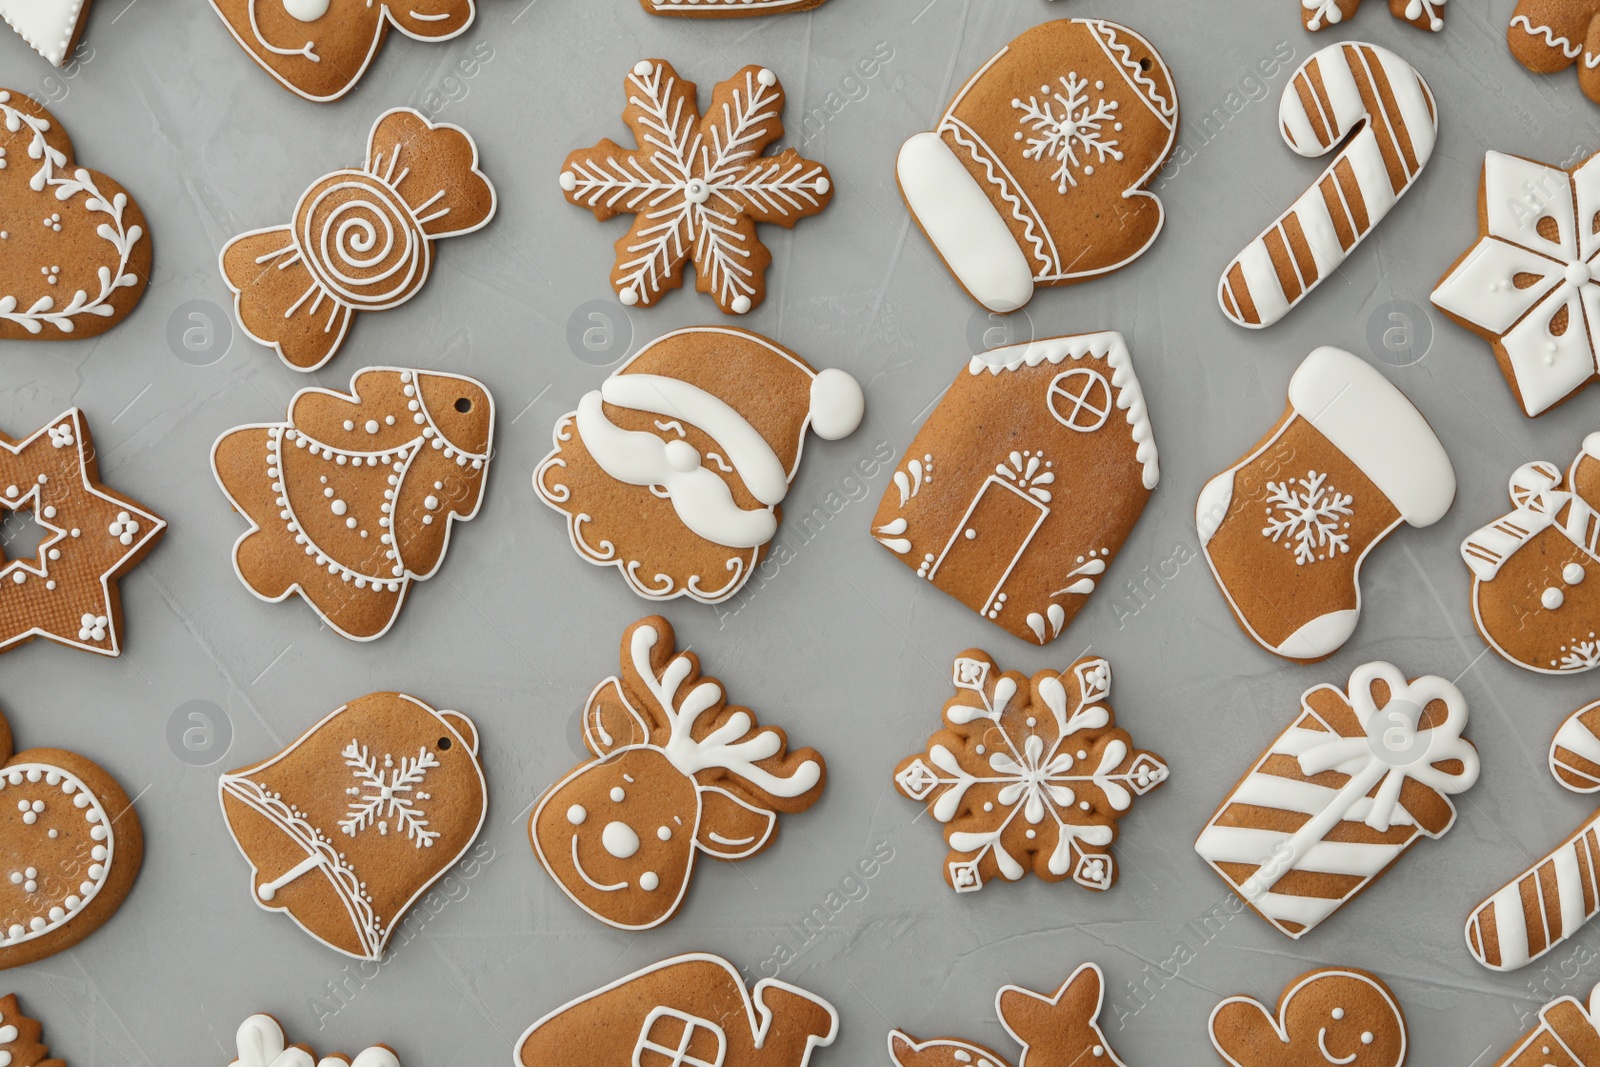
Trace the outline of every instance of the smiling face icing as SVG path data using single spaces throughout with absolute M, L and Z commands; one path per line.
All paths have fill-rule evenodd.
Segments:
M 1391 992 L 1377 977 L 1356 970 L 1330 969 L 1307 973 L 1291 984 L 1282 997 L 1276 1021 L 1264 1005 L 1250 997 L 1234 997 L 1222 1002 L 1212 1014 L 1210 1025 L 1213 1043 L 1224 1059 L 1238 1067 L 1399 1067 L 1405 1060 L 1407 1041 L 1403 1015 Z

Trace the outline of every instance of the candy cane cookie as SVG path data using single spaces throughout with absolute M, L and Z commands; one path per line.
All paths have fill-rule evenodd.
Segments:
M 1290 80 L 1279 105 L 1284 140 L 1299 154 L 1315 158 L 1339 147 L 1338 154 L 1316 182 L 1230 263 L 1219 282 L 1219 301 L 1229 320 L 1251 329 L 1275 324 L 1338 266 L 1412 185 L 1431 156 L 1437 133 L 1437 114 L 1432 92 L 1415 68 L 1386 48 L 1348 41 L 1315 52 Z

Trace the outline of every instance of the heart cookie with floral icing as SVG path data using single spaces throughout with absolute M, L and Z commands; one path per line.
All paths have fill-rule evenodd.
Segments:
M 10 968 L 39 960 L 76 945 L 111 917 L 129 892 L 142 864 L 143 845 L 141 825 L 128 797 L 118 783 L 97 764 L 73 752 L 51 748 L 31 749 L 14 754 L 10 727 L 0 715 L 0 755 L 10 756 L 0 767 L 0 968 Z
M 20 92 L 0 89 L 0 340 L 47 340 L 91 337 L 111 328 L 131 311 L 145 291 L 151 267 L 151 247 L 144 215 L 122 186 L 105 175 L 76 165 L 70 138 L 50 112 Z

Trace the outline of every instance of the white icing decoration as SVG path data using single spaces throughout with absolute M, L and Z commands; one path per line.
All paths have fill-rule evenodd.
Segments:
M 1102 127 L 1114 123 L 1119 104 L 1115 99 L 1091 98 L 1095 88 L 1073 71 L 1057 78 L 1058 84 L 1041 86 L 1042 103 L 1038 96 L 1029 96 L 1026 104 L 1020 99 L 1012 99 L 1012 107 L 1019 113 L 1017 120 L 1028 133 L 1019 132 L 1016 137 L 1028 141 L 1022 156 L 1041 162 L 1048 160 L 1056 163 L 1052 173 L 1061 194 L 1078 185 L 1077 172 L 1086 176 L 1094 174 L 1094 164 L 1121 160 L 1124 154 L 1117 150 L 1118 139 L 1106 137 Z
M 1303 478 L 1267 482 L 1267 524 L 1261 533 L 1271 541 L 1293 551 L 1297 566 L 1331 558 L 1349 551 L 1348 519 L 1352 514 L 1352 497 L 1327 484 L 1327 474 L 1312 470 Z
M 68 49 L 87 11 L 87 0 L 0 0 L 0 17 L 29 45 L 49 62 L 58 68 L 66 65 Z
M 92 862 L 84 870 L 85 880 L 79 884 L 77 894 L 65 897 L 57 907 L 42 901 L 31 901 L 19 906 L 40 908 L 43 913 L 28 916 L 26 910 L 13 916 L 24 921 L 6 923 L 0 947 L 11 947 L 52 932 L 66 925 L 97 897 L 109 879 L 115 860 L 116 841 L 112 825 L 99 798 L 74 774 L 50 763 L 9 763 L 0 769 L 0 788 L 40 783 L 58 788 L 61 794 L 73 796 L 74 810 L 81 812 L 89 837 L 98 843 L 89 851 Z M 9 874 L 10 882 L 31 895 L 39 890 L 37 868 L 27 867 Z M 24 825 L 34 826 L 47 807 L 43 800 L 19 800 L 18 816 Z
M 353 799 L 349 802 L 347 815 L 337 823 L 344 834 L 353 837 L 362 831 L 375 826 L 380 835 L 387 835 L 391 825 L 419 848 L 430 847 L 441 833 L 427 829 L 429 821 L 416 802 L 430 798 L 430 794 L 421 790 L 428 770 L 439 767 L 438 757 L 423 747 L 416 757 L 401 757 L 397 767 L 392 755 L 385 754 L 381 763 L 363 746 L 352 740 L 341 753 L 346 766 L 350 768 L 357 784 L 345 790 Z

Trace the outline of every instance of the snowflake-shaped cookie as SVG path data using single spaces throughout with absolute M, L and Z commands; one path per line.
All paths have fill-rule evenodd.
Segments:
M 1281 482 L 1267 481 L 1266 523 L 1261 533 L 1273 542 L 1293 550 L 1297 564 L 1302 565 L 1349 552 L 1349 518 L 1352 514 L 1352 496 L 1341 493 L 1327 482 L 1327 474 L 1310 470 L 1304 478 L 1286 479 Z
M 1051 883 L 1070 877 L 1084 888 L 1104 891 L 1115 883 L 1118 871 L 1110 852 L 1119 820 L 1134 802 L 1167 780 L 1169 769 L 1157 755 L 1134 748 L 1129 734 L 1115 725 L 1111 708 L 1103 702 L 1110 694 L 1111 668 L 1103 658 L 1083 658 L 1063 672 L 1043 671 L 1030 679 L 1018 672 L 1000 672 L 988 654 L 972 649 L 955 658 L 952 681 L 957 693 L 944 705 L 944 726 L 929 739 L 924 753 L 902 760 L 895 773 L 896 787 L 907 797 L 922 802 L 943 827 L 948 846 L 945 879 L 958 893 L 976 891 L 997 875 L 1014 882 L 1031 870 Z
M 1040 86 L 1042 98 L 1031 95 L 1025 104 L 1020 98 L 1012 100 L 1013 107 L 1021 112 L 1018 120 L 1032 135 L 1019 131 L 1014 135 L 1017 140 L 1027 140 L 1024 157 L 1040 161 L 1053 160 L 1056 165 L 1052 175 L 1061 194 L 1078 185 L 1078 175 L 1093 176 L 1096 164 L 1124 158 L 1116 138 L 1106 135 L 1123 130 L 1122 124 L 1116 120 L 1118 101 L 1098 96 L 1106 87 L 1102 80 L 1091 84 L 1074 71 L 1058 78 L 1058 87 Z
M 789 149 L 769 158 L 762 153 L 782 135 L 783 90 L 772 70 L 751 64 L 714 88 L 709 112 L 700 116 L 695 83 L 682 80 L 670 63 L 644 59 L 626 77 L 628 103 L 622 115 L 640 147 L 630 151 L 609 140 L 568 155 L 559 180 L 567 199 L 605 220 L 624 212 L 636 215 L 631 229 L 617 244 L 611 284 L 625 305 L 651 306 L 667 290 L 681 286 L 684 264 L 693 260 L 697 290 L 710 294 L 725 313 L 745 314 L 762 301 L 770 254 L 756 236 L 756 223 L 769 222 L 788 227 L 821 211 L 831 199 L 832 185 L 827 169 Z

